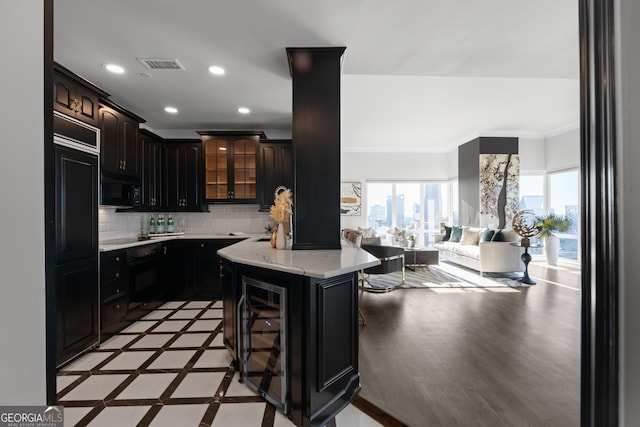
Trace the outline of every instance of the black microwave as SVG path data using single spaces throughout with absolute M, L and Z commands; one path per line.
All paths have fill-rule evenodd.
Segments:
M 140 207 L 141 203 L 141 193 L 139 185 L 129 183 L 108 181 L 103 181 L 101 185 L 101 205 L 106 205 L 126 207 Z

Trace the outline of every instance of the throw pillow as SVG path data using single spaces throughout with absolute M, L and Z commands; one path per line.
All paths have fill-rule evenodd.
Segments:
M 504 240 L 506 242 L 515 242 L 519 241 L 520 237 L 514 230 L 503 230 Z
M 443 241 L 449 241 L 450 239 L 451 234 L 452 230 L 452 227 L 446 226 L 445 227 L 445 234 L 443 238 Z
M 358 231 L 362 233 L 364 238 L 372 238 L 376 236 L 376 231 L 371 227 L 367 228 L 363 228 L 359 226 L 358 229 Z
M 479 237 L 479 233 L 480 232 L 469 229 L 463 229 L 462 231 L 462 235 L 460 241 L 461 245 L 478 245 Z
M 498 242 L 503 242 L 504 240 L 504 236 L 502 230 L 496 230 L 491 240 L 491 241 Z
M 452 229 L 449 241 L 452 242 L 460 242 L 460 240 L 462 236 L 463 227 L 459 226 L 453 226 Z
M 490 229 L 485 229 L 482 233 L 480 240 L 482 242 L 487 242 L 491 241 L 494 235 L 495 231 Z
M 405 234 L 406 234 L 404 229 L 396 227 L 392 228 L 391 228 L 386 232 L 392 237 L 391 239 L 392 245 L 397 245 L 406 246 L 407 242 L 406 241 Z

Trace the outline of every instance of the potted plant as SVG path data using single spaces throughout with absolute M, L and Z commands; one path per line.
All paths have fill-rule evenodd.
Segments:
M 538 226 L 541 228 L 537 236 L 545 240 L 545 245 L 544 249 L 547 262 L 550 265 L 557 265 L 559 253 L 559 238 L 553 233 L 558 232 L 565 232 L 571 227 L 572 223 L 571 219 L 564 215 L 551 213 L 546 215 L 536 217 Z

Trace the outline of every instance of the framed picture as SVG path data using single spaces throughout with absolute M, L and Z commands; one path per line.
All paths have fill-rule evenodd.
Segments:
M 341 215 L 352 216 L 357 216 L 361 215 L 361 182 L 341 182 L 340 193 L 340 211 Z

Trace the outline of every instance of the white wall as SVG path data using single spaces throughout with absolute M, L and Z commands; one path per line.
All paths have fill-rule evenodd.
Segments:
M 576 129 L 558 135 L 546 137 L 545 145 L 545 159 L 546 169 L 548 172 L 565 169 L 580 167 L 580 131 L 577 127 Z
M 618 154 L 618 188 L 619 228 L 618 239 L 620 278 L 619 282 L 620 322 L 620 414 L 621 426 L 637 426 L 640 419 L 640 341 L 638 330 L 640 323 L 640 287 L 637 280 L 638 272 L 637 265 L 638 243 L 640 239 L 640 231 L 637 218 L 640 211 L 640 169 L 637 164 L 640 157 L 640 42 L 640 28 L 637 24 L 640 20 L 640 3 L 636 0 L 619 0 L 615 2 L 617 26 L 616 36 L 617 46 L 617 82 Z
M 546 140 L 542 138 L 519 138 L 519 149 L 520 171 L 529 173 L 536 172 L 541 173 L 545 171 L 546 167 Z
M 0 90 L 4 101 L 0 103 L 0 128 L 2 132 L 2 154 L 0 158 L 0 196 L 3 201 L 0 216 L 2 227 L 2 244 L 0 248 L 0 321 L 2 325 L 0 329 L 0 404 L 42 405 L 46 402 L 45 361 L 45 286 L 44 263 L 44 184 L 43 57 L 43 0 L 23 0 L 0 3 L 0 49 L 5 64 L 0 81 Z

